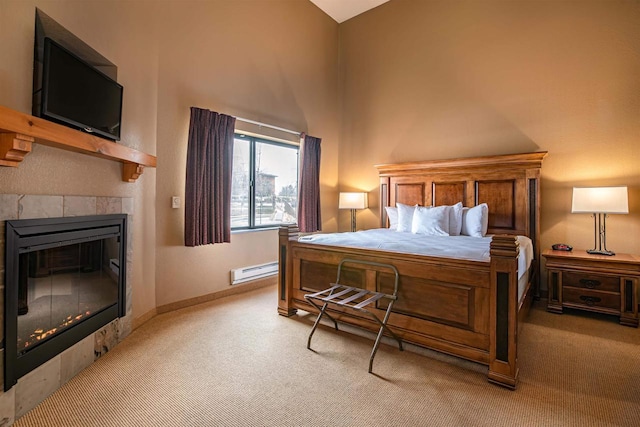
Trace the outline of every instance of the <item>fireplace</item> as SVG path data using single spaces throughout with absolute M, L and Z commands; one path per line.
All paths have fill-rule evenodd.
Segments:
M 9 390 L 19 378 L 110 322 L 125 315 L 126 225 L 126 214 L 38 219 L 12 220 L 6 222 L 5 331 L 5 357 L 4 390 Z

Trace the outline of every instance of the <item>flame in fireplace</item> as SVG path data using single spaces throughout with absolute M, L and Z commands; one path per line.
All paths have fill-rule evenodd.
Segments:
M 70 315 L 63 319 L 62 320 L 59 326 L 50 329 L 45 331 L 43 328 L 38 328 L 34 330 L 34 332 L 29 335 L 29 339 L 22 344 L 22 348 L 25 349 L 41 342 L 47 338 L 68 327 L 82 319 L 92 314 L 89 310 L 84 313 L 81 313 L 77 315 Z M 18 345 L 19 349 L 22 339 L 18 338 Z

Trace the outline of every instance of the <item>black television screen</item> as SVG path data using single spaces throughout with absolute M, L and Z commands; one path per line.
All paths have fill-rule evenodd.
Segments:
M 113 140 L 120 140 L 123 87 L 115 81 L 104 74 L 49 38 L 45 38 L 44 46 L 42 92 L 41 117 L 50 119 Z

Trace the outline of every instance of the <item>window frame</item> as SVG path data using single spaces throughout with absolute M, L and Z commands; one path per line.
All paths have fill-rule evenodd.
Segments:
M 297 224 L 297 217 L 295 222 L 290 223 L 284 222 L 260 225 L 256 225 L 256 181 L 257 177 L 256 164 L 256 149 L 257 143 L 261 143 L 274 146 L 287 148 L 295 150 L 297 159 L 296 164 L 296 189 L 298 188 L 300 176 L 300 144 L 290 143 L 275 140 L 265 137 L 239 131 L 234 131 L 234 149 L 236 139 L 249 141 L 249 189 L 248 194 L 249 212 L 248 216 L 249 224 L 245 226 L 231 226 L 231 232 L 242 232 L 260 230 L 275 229 L 285 224 Z

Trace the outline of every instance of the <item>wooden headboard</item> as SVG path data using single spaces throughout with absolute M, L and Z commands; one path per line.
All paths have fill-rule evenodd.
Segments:
M 455 159 L 376 165 L 380 179 L 380 215 L 382 227 L 387 227 L 388 221 L 385 206 L 395 206 L 396 202 L 411 205 L 431 206 L 450 205 L 460 202 L 465 206 L 471 207 L 481 203 L 487 203 L 489 208 L 488 234 L 526 235 L 533 240 L 536 258 L 539 258 L 540 179 L 542 161 L 548 152 L 530 153 Z

